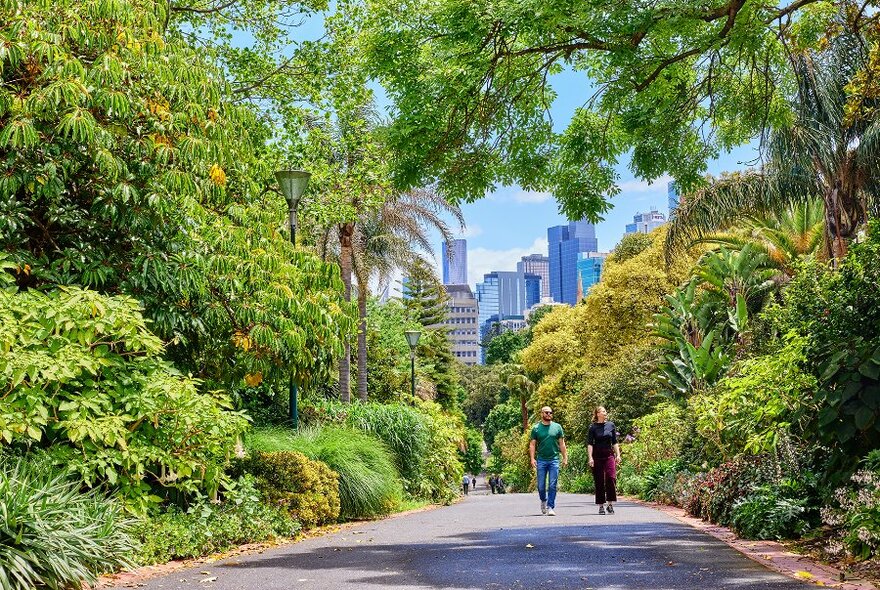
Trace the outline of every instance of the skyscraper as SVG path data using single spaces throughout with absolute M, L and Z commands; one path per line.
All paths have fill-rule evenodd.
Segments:
M 667 187 L 668 207 L 668 215 L 670 219 L 673 212 L 678 208 L 679 202 L 679 195 L 677 187 L 674 182 L 669 182 Z
M 663 226 L 666 222 L 666 216 L 652 207 L 650 211 L 634 215 L 633 223 L 625 225 L 625 233 L 649 233 L 658 227 Z
M 550 295 L 554 301 L 575 305 L 578 301 L 578 279 L 577 266 L 578 254 L 588 252 L 598 252 L 598 244 L 595 234 L 595 225 L 585 220 L 571 222 L 566 226 L 557 226 L 548 228 L 549 280 Z
M 467 243 L 465 239 L 456 239 L 450 243 L 442 242 L 442 279 L 444 285 L 454 284 L 457 285 L 467 284 Z
M 586 297 L 592 287 L 600 281 L 602 268 L 607 255 L 606 253 L 591 253 L 580 253 L 578 256 L 577 266 L 578 280 L 578 299 Z
M 532 254 L 527 256 L 522 257 L 521 261 L 517 263 L 517 270 L 524 274 L 530 274 L 539 276 L 541 281 L 540 288 L 540 298 L 550 298 L 550 284 L 549 257 L 539 254 Z

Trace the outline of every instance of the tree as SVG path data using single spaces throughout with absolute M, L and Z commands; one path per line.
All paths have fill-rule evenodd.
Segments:
M 396 178 L 405 186 L 437 181 L 442 192 L 456 199 L 479 199 L 498 182 L 517 183 L 528 189 L 551 189 L 568 218 L 596 217 L 609 207 L 607 199 L 617 193 L 615 164 L 631 150 L 634 176 L 651 180 L 671 172 L 684 192 L 701 183 L 707 159 L 785 121 L 789 115 L 783 99 L 795 76 L 788 57 L 826 42 L 826 32 L 839 28 L 869 28 L 877 14 L 851 1 L 791 0 L 780 5 L 739 0 L 714 0 L 697 5 L 685 2 L 545 2 L 541 4 L 495 0 L 415 0 L 407 3 L 367 0 L 359 24 L 369 67 L 389 94 L 397 113 L 389 135 L 397 153 Z M 584 73 L 585 106 L 578 109 L 564 133 L 554 133 L 549 108 L 555 97 L 553 75 L 567 69 Z
M 668 250 L 672 252 L 689 242 L 728 224 L 745 214 L 774 214 L 821 197 L 824 210 L 825 255 L 836 261 L 845 255 L 848 244 L 867 220 L 868 212 L 880 204 L 880 129 L 870 120 L 848 118 L 848 83 L 866 63 L 867 56 L 863 38 L 857 35 L 842 35 L 834 40 L 827 51 L 806 53 L 792 58 L 797 84 L 797 94 L 788 101 L 793 115 L 790 124 L 775 129 L 770 136 L 766 161 L 760 170 L 725 176 L 690 195 L 686 195 L 672 219 L 668 236 Z M 865 99 L 864 107 L 873 107 L 877 99 Z
M 528 431 L 529 427 L 529 419 L 528 404 L 536 389 L 536 385 L 525 372 L 523 366 L 519 364 L 508 364 L 502 370 L 501 377 L 507 388 L 511 393 L 514 398 L 519 400 L 520 406 L 523 432 Z
M 435 389 L 435 400 L 445 409 L 456 408 L 463 393 L 458 381 L 457 370 L 458 363 L 452 353 L 447 331 L 444 325 L 447 312 L 446 304 L 448 296 L 432 268 L 427 265 L 417 265 L 406 279 L 403 302 L 408 312 L 409 319 L 416 322 L 422 326 L 422 335 L 419 341 L 417 352 L 423 374 L 429 376 Z
M 824 246 L 824 213 L 822 203 L 817 200 L 792 205 L 784 210 L 766 214 L 744 215 L 725 231 L 709 234 L 692 242 L 694 244 L 702 243 L 734 249 L 742 249 L 748 245 L 765 254 L 769 262 L 779 273 L 782 278 L 789 279 L 794 275 L 799 264 L 809 258 L 822 257 Z
M 21 288 L 45 288 L 55 285 L 81 285 L 109 294 L 126 293 L 141 301 L 157 335 L 170 342 L 167 356 L 214 388 L 237 382 L 286 377 L 291 367 L 299 381 L 327 372 L 328 361 L 354 326 L 331 268 L 309 252 L 294 252 L 283 233 L 285 207 L 280 196 L 266 190 L 278 155 L 266 145 L 269 130 L 229 94 L 223 73 L 187 44 L 158 35 L 168 14 L 166 2 L 61 1 L 53 3 L 18 2 L 2 25 L 3 36 L 11 40 L 3 59 L 0 93 L 0 246 L 18 267 L 17 282 Z
M 486 364 L 491 365 L 499 363 L 511 363 L 522 349 L 526 346 L 526 334 L 522 331 L 517 331 L 507 330 L 493 336 L 486 347 Z
M 460 382 L 465 391 L 465 397 L 461 407 L 470 426 L 477 428 L 482 427 L 488 415 L 499 402 L 500 394 L 504 388 L 499 376 L 499 366 L 473 365 L 466 365 L 459 368 L 459 376 Z
M 464 219 L 459 207 L 448 203 L 433 191 L 421 189 L 390 196 L 377 211 L 369 213 L 358 221 L 354 241 L 353 266 L 358 285 L 358 307 L 360 315 L 360 327 L 358 335 L 358 395 L 363 402 L 367 400 L 366 304 L 371 276 L 378 275 L 380 284 L 388 280 L 394 270 L 414 268 L 419 265 L 428 265 L 416 250 L 430 252 L 432 245 L 426 232 L 430 228 L 437 230 L 447 244 L 452 241 L 454 235 L 440 214 L 449 214 L 464 227 Z

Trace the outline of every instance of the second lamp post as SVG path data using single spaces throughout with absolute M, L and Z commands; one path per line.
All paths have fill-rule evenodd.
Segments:
M 276 172 L 276 178 L 288 205 L 289 211 L 289 220 L 291 236 L 291 242 L 296 248 L 296 236 L 297 222 L 296 211 L 300 201 L 307 187 L 311 173 L 300 170 L 284 170 Z M 289 387 L 290 420 L 294 429 L 298 428 L 297 386 L 293 370 L 291 368 Z
M 404 332 L 411 351 L 410 357 L 411 361 L 411 393 L 413 398 L 415 398 L 415 363 L 416 349 L 421 333 L 419 330 L 408 330 Z

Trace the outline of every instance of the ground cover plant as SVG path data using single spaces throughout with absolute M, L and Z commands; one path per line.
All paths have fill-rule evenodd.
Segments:
M 131 522 L 119 502 L 106 497 L 96 490 L 83 494 L 79 480 L 52 468 L 46 457 L 20 457 L 0 456 L 0 587 L 4 590 L 30 590 L 34 588 L 57 589 L 78 586 L 83 582 L 96 583 L 98 574 L 113 568 L 128 567 L 134 546 L 129 533 Z

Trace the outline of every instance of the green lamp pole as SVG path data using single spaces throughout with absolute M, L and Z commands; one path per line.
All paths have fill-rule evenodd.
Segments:
M 296 247 L 297 208 L 308 185 L 311 173 L 300 170 L 284 170 L 276 172 L 275 176 L 288 205 L 291 244 Z M 289 402 L 291 423 L 294 429 L 298 429 L 298 389 L 293 370 L 291 370 L 289 384 Z
M 415 398 L 415 363 L 416 349 L 421 333 L 419 330 L 408 330 L 404 332 L 411 351 L 410 357 L 411 361 L 411 393 L 413 398 Z

